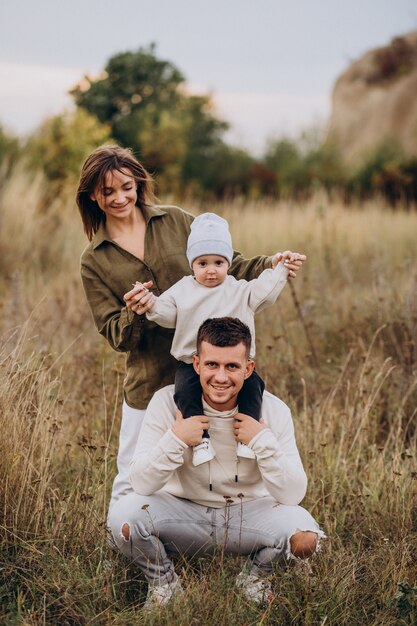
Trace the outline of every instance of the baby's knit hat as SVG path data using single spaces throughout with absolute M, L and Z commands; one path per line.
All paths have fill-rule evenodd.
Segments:
M 190 266 L 197 257 L 204 255 L 217 255 L 225 257 L 230 265 L 233 257 L 233 252 L 231 236 L 229 230 L 227 221 L 221 217 L 213 213 L 204 213 L 195 218 L 191 225 L 191 232 L 188 239 L 187 249 L 186 253 Z

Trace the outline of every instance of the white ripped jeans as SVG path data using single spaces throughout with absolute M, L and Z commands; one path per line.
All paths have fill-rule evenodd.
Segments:
M 245 502 L 241 501 L 218 508 L 208 507 L 161 492 L 148 496 L 141 496 L 133 492 L 129 479 L 129 465 L 134 452 L 138 435 L 145 411 L 133 409 L 124 402 L 118 459 L 118 474 L 114 482 L 108 517 L 108 526 L 117 547 L 126 556 L 144 573 L 150 585 L 162 584 L 173 581 L 174 571 L 171 556 L 175 554 L 186 554 L 192 556 L 210 555 L 217 549 L 224 549 L 227 554 L 251 556 L 251 569 L 254 573 L 270 571 L 273 563 L 279 561 L 286 562 L 291 559 L 290 538 L 298 531 L 309 531 L 317 533 L 319 539 L 325 536 L 310 513 L 302 507 L 277 504 L 271 496 Z

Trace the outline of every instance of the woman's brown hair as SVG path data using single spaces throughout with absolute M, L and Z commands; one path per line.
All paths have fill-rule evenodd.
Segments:
M 154 185 L 152 177 L 134 156 L 131 150 L 115 145 L 103 145 L 94 150 L 85 161 L 81 171 L 80 180 L 76 195 L 76 199 L 83 223 L 85 232 L 90 242 L 103 220 L 103 213 L 99 207 L 97 202 L 92 200 L 90 196 L 99 188 L 103 188 L 106 174 L 115 170 L 121 172 L 127 169 L 133 174 L 137 187 L 137 206 L 140 208 L 154 204 L 156 200 L 153 189 Z

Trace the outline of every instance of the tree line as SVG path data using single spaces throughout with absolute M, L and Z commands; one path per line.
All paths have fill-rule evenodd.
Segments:
M 63 189 L 69 181 L 75 182 L 84 158 L 95 146 L 111 141 L 130 148 L 156 178 L 158 195 L 225 198 L 237 195 L 252 198 L 267 196 L 306 198 L 318 188 L 343 194 L 347 200 L 353 196 L 368 197 L 376 193 L 386 196 L 392 202 L 417 200 L 417 158 L 406 158 L 398 145 L 392 142 L 382 144 L 354 169 L 347 166 L 336 144 L 328 140 L 323 132 L 318 130 L 305 131 L 296 139 L 283 137 L 269 140 L 263 156 L 256 158 L 245 149 L 228 144 L 224 137 L 230 125 L 215 114 L 210 95 L 196 95 L 189 92 L 184 75 L 174 64 L 157 56 L 155 44 L 135 51 L 118 54 L 110 58 L 103 72 L 97 77 L 85 77 L 70 91 L 76 106 L 75 111 L 54 116 L 45 120 L 26 141 L 19 140 L 0 128 L 0 159 L 3 175 L 22 154 L 30 167 L 41 168 L 56 190 Z

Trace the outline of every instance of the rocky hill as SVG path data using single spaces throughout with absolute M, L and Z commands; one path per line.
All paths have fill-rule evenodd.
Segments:
M 417 31 L 393 39 L 389 45 L 371 51 L 355 62 L 340 76 L 335 85 L 332 97 L 332 111 L 330 123 L 330 136 L 338 141 L 343 155 L 348 163 L 356 164 L 364 158 L 385 139 L 393 139 L 401 145 L 406 155 L 417 155 Z

